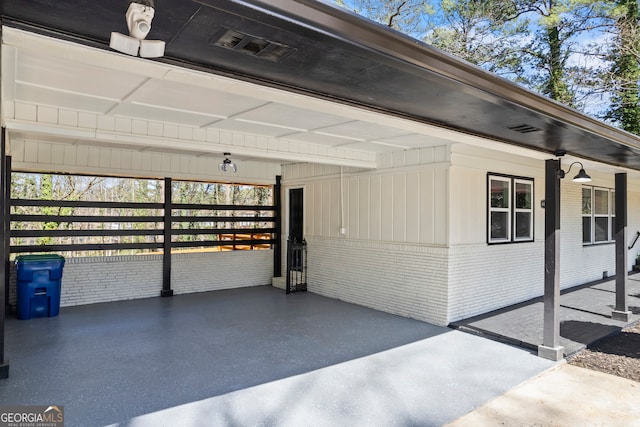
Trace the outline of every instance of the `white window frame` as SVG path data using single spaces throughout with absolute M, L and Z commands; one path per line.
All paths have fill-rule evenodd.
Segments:
M 522 242 L 530 242 L 534 240 L 534 182 L 533 178 L 519 177 L 494 173 L 487 173 L 487 244 L 498 244 Z M 491 185 L 492 181 L 499 181 L 508 183 L 508 203 L 507 207 L 491 207 Z M 507 236 L 499 238 L 492 238 L 491 226 L 492 224 L 492 213 L 499 212 L 506 213 L 507 222 L 506 226 Z M 531 203 L 530 208 L 516 208 L 516 195 L 515 189 L 517 183 L 530 185 L 531 189 Z M 530 219 L 529 226 L 530 234 L 529 236 L 517 238 L 515 234 L 517 224 L 516 213 L 526 212 L 530 213 Z
M 613 228 L 615 217 L 615 190 L 608 188 L 593 186 L 583 186 L 583 189 L 589 189 L 591 193 L 591 211 L 587 214 L 583 213 L 582 218 L 589 218 L 590 224 L 590 232 L 589 241 L 584 241 L 584 229 L 583 232 L 583 245 L 595 245 L 611 243 L 615 241 L 615 237 Z M 596 191 L 605 192 L 607 193 L 607 213 L 596 213 L 595 204 L 596 200 L 595 197 Z M 596 218 L 607 218 L 607 239 L 596 241 Z

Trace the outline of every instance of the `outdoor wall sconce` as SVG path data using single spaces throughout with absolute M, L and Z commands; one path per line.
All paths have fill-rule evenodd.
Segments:
M 112 32 L 109 46 L 113 49 L 132 56 L 137 56 L 138 54 L 142 57 L 151 58 L 160 57 L 164 56 L 165 42 L 158 40 L 144 40 L 151 29 L 151 23 L 154 16 L 154 5 L 153 0 L 139 0 L 130 3 L 125 15 L 126 20 L 129 31 L 129 36 L 116 32 Z
M 580 164 L 580 169 L 577 175 L 571 180 L 576 183 L 584 183 L 589 182 L 593 179 L 586 173 L 583 166 L 581 162 L 576 161 L 572 163 L 566 173 L 560 168 L 557 172 L 558 179 L 562 179 L 566 177 L 564 176 L 569 173 L 573 165 Z
M 235 173 L 237 172 L 237 168 L 236 164 L 229 159 L 230 153 L 224 153 L 225 158 L 218 166 L 219 170 L 223 172 L 231 171 Z

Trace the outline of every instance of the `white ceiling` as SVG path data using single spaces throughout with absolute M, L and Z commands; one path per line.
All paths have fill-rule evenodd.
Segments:
M 318 148 L 312 150 L 316 161 L 337 164 L 349 164 L 333 153 L 320 160 L 327 147 L 346 149 L 364 159 L 374 159 L 377 153 L 441 145 L 453 142 L 483 141 L 478 138 L 429 125 L 315 98 L 215 75 L 175 67 L 114 52 L 94 49 L 9 28 L 4 28 L 2 51 L 2 93 L 4 101 L 92 113 L 100 116 L 121 117 L 193 127 L 197 129 L 237 132 L 287 141 L 292 153 L 300 152 L 294 145 L 301 143 Z M 3 122 L 13 137 L 47 139 L 64 142 L 66 129 L 56 129 L 55 136 L 19 125 L 19 120 L 3 116 Z M 202 141 L 191 141 L 187 145 L 178 140 L 166 147 L 167 152 L 179 151 L 198 155 L 228 151 Z M 245 149 L 241 154 L 246 157 L 274 161 L 293 161 L 292 156 L 275 157 L 256 150 Z M 69 132 L 68 141 L 93 145 L 118 143 L 122 147 L 122 141 L 79 139 L 77 133 Z M 375 160 L 362 163 L 375 168 Z M 315 161 L 301 155 L 299 161 Z M 138 149 L 150 149 L 141 143 Z

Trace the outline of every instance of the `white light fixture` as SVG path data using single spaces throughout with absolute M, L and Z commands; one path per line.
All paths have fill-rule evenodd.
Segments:
M 164 55 L 165 45 L 165 41 L 155 40 L 141 40 L 139 53 L 141 57 L 148 58 L 152 58 L 161 57 Z
M 237 172 L 237 168 L 236 164 L 229 159 L 230 153 L 224 153 L 225 158 L 218 166 L 219 170 L 223 172 L 231 171 L 235 173 Z
M 112 32 L 109 46 L 113 49 L 126 54 L 133 56 L 137 56 L 139 49 L 140 44 L 140 40 L 117 32 Z
M 112 32 L 109 46 L 113 49 L 132 56 L 137 56 L 139 52 L 141 57 L 151 58 L 164 56 L 165 42 L 158 40 L 152 40 L 148 41 L 144 40 L 150 31 L 153 18 L 155 14 L 153 0 L 140 0 L 140 3 L 136 2 L 131 2 L 126 12 L 125 16 L 129 32 L 129 36 L 124 35 L 116 32 Z

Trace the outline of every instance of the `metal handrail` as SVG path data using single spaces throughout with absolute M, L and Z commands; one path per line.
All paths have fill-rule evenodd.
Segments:
M 632 243 L 631 244 L 628 248 L 629 250 L 632 249 L 638 240 L 638 239 L 640 236 L 640 231 L 637 231 Z

